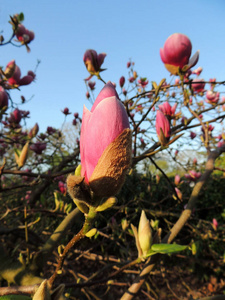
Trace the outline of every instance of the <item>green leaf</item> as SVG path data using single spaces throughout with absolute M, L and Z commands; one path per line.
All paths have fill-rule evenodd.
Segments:
M 165 254 L 169 254 L 179 252 L 184 250 L 188 247 L 186 246 L 184 246 L 176 244 L 154 244 L 153 246 L 152 244 L 151 250 L 156 253 Z
M 19 22 L 23 22 L 24 20 L 24 14 L 21 12 L 17 17 L 17 18 Z

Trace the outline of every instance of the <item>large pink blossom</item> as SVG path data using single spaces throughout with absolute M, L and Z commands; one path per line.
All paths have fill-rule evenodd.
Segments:
M 129 128 L 129 122 L 127 114 L 125 109 L 123 105 L 120 101 L 117 93 L 114 86 L 111 82 L 108 82 L 101 91 L 96 99 L 91 111 L 90 111 L 84 106 L 82 121 L 81 133 L 80 140 L 80 147 L 81 163 L 82 167 L 81 171 L 81 175 L 85 177 L 85 181 L 88 183 L 91 176 L 101 156 L 104 151 L 124 130 L 124 129 Z
M 178 73 L 180 67 L 181 71 L 184 67 L 185 69 L 182 71 L 186 71 L 195 65 L 198 61 L 199 56 L 199 52 L 197 51 L 194 56 L 190 59 L 191 54 L 192 50 L 192 45 L 190 40 L 186 35 L 179 33 L 175 33 L 170 36 L 167 39 L 165 43 L 163 48 L 160 49 L 160 55 L 162 60 L 166 67 L 171 73 L 176 74 Z

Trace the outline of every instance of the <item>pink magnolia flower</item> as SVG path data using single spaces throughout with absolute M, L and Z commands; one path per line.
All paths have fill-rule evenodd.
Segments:
M 28 85 L 32 82 L 33 82 L 36 76 L 33 71 L 28 71 L 27 75 L 21 78 L 18 83 L 20 85 L 18 86 Z
M 121 88 L 124 86 L 125 82 L 125 77 L 123 76 L 122 75 L 119 81 L 119 84 Z
M 85 177 L 85 181 L 89 184 L 96 194 L 112 194 L 118 192 L 118 186 L 121 187 L 121 181 L 125 176 L 125 172 L 129 166 L 131 158 L 131 132 L 129 128 L 129 120 L 125 109 L 119 98 L 114 86 L 111 82 L 108 82 L 101 91 L 95 101 L 90 112 L 84 105 L 80 139 L 81 171 L 81 176 Z M 114 149 L 113 155 L 109 154 L 113 145 L 116 145 L 118 139 L 122 139 L 119 147 Z M 105 191 L 101 190 L 102 188 L 101 184 L 104 185 L 107 180 L 112 183 L 114 182 L 111 187 L 104 187 Z M 115 168 L 120 168 L 120 174 L 115 175 L 117 171 Z M 121 159 L 124 160 L 124 166 L 121 166 Z M 106 167 L 109 160 L 110 164 Z
M 160 141 L 162 145 L 166 145 L 168 142 L 170 138 L 171 133 L 170 124 L 168 118 L 159 110 L 157 111 L 156 120 L 156 130 L 159 140 Z
M 218 92 L 214 92 L 210 90 L 209 89 L 206 93 L 206 102 L 212 104 L 214 104 L 218 103 L 220 97 L 220 93 Z
M 8 94 L 7 94 L 2 86 L 0 86 L 0 109 L 1 109 L 5 108 L 3 107 L 8 108 Z
M 20 69 L 16 64 L 15 67 L 14 71 L 12 75 L 8 80 L 8 83 L 11 85 L 21 86 L 30 84 L 35 78 L 35 75 L 33 71 L 28 71 L 27 75 L 21 78 L 21 71 Z M 6 69 L 11 65 L 13 61 L 12 61 L 7 64 Z
M 62 194 L 66 195 L 67 189 L 66 184 L 64 182 L 60 181 L 59 180 L 58 185 L 59 190 Z
M 102 65 L 106 56 L 106 53 L 102 53 L 98 54 L 97 53 L 95 50 L 89 49 L 88 51 L 87 49 L 84 55 L 83 60 L 88 71 L 91 75 L 90 77 L 85 80 L 89 80 L 93 75 L 99 76 L 99 72 L 103 71 L 106 69 L 101 69 L 101 65 Z
M 10 115 L 10 118 L 9 116 L 8 120 L 10 123 L 14 123 L 19 124 L 22 118 L 21 110 L 20 110 L 16 108 Z
M 29 43 L 33 40 L 35 36 L 33 31 L 30 31 L 25 28 L 24 25 L 20 24 L 19 24 L 17 29 L 16 32 L 16 36 L 19 41 L 24 44 L 28 44 Z
M 39 141 L 35 143 L 31 145 L 30 144 L 30 149 L 36 153 L 37 154 L 41 155 L 42 153 L 46 148 L 46 143 L 40 142 Z
M 196 74 L 198 77 L 200 75 L 203 69 L 201 68 L 203 67 L 199 67 L 193 71 L 192 70 L 192 74 Z
M 205 84 L 205 80 L 204 79 L 200 79 L 196 78 L 192 81 L 191 87 L 192 85 L 192 88 L 195 93 L 199 93 L 204 91 Z
M 195 170 L 191 170 L 188 172 L 189 173 L 184 175 L 186 179 L 189 179 L 190 181 L 194 181 L 194 182 L 198 180 L 201 176 L 201 172 L 196 172 Z
M 169 119 L 173 118 L 175 116 L 175 112 L 177 105 L 177 103 L 174 104 L 172 108 L 171 106 L 168 102 L 167 100 L 166 102 L 165 102 L 161 105 L 158 106 L 161 112 L 168 117 L 169 117 Z
M 139 85 L 143 88 L 144 88 L 148 85 L 149 81 L 145 78 L 140 78 L 138 81 Z
M 182 71 L 186 71 L 185 72 L 192 67 L 198 62 L 199 55 L 199 51 L 198 50 L 190 60 L 190 58 L 192 50 L 192 45 L 190 40 L 186 35 L 178 33 L 175 33 L 168 37 L 165 43 L 163 48 L 160 49 L 160 53 L 161 59 L 165 65 L 168 71 L 172 73 L 173 74 L 177 74 L 179 70 L 179 67 Z

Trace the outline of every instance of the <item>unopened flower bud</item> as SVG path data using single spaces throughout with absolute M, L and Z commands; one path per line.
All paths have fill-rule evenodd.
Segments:
M 150 226 L 149 220 L 148 220 L 144 211 L 143 209 L 142 211 L 139 223 L 138 232 L 138 236 L 141 249 L 144 256 L 145 256 L 150 249 L 151 248 L 152 240 L 152 232 Z

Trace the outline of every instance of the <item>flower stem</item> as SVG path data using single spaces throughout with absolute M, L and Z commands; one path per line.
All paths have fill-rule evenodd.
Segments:
M 65 247 L 62 254 L 59 256 L 59 260 L 56 268 L 54 274 L 50 277 L 48 281 L 50 288 L 52 287 L 55 280 L 57 276 L 62 268 L 63 264 L 67 254 L 72 247 L 79 241 L 84 238 L 86 233 L 91 229 L 93 221 L 95 218 L 97 213 L 96 213 L 94 208 L 92 207 L 91 206 L 88 213 L 85 217 L 85 221 L 84 224 L 82 228 L 69 242 Z

